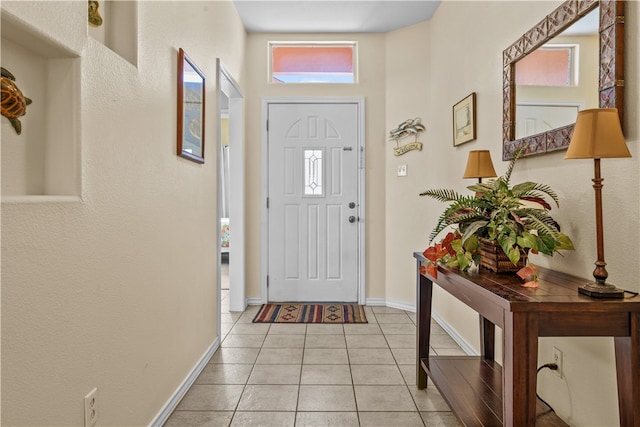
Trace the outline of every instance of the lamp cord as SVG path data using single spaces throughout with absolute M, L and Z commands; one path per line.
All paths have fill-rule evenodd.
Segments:
M 555 412 L 555 411 L 551 405 L 543 399 L 540 396 L 536 390 L 536 397 L 548 407 L 551 408 L 547 411 L 539 414 L 536 418 L 538 418 L 547 414 L 551 412 Z M 547 368 L 551 370 L 558 370 L 558 365 L 555 363 L 548 363 L 541 366 L 537 369 L 537 373 L 539 373 L 542 369 Z

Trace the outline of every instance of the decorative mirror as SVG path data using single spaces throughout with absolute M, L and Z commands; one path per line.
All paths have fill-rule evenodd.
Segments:
M 187 56 L 181 47 L 178 56 L 178 85 L 177 108 L 178 113 L 177 134 L 177 155 L 199 163 L 204 163 L 204 131 L 205 109 L 205 79 L 204 75 Z
M 524 144 L 526 147 L 524 155 L 535 155 L 568 148 L 573 131 L 575 116 L 570 124 L 561 124 L 557 127 L 550 126 L 543 130 L 538 129 L 532 134 L 517 132 L 519 118 L 517 112 L 522 103 L 516 99 L 517 85 L 517 65 L 523 59 L 565 32 L 570 27 L 587 22 L 592 12 L 598 16 L 597 24 L 599 45 L 596 65 L 598 69 L 597 88 L 590 89 L 598 95 L 592 106 L 586 101 L 573 102 L 576 116 L 578 109 L 589 108 L 617 108 L 623 124 L 624 82 L 624 1 L 616 0 L 567 0 L 510 46 L 503 51 L 503 160 L 510 160 L 517 148 Z M 528 104 L 535 104 L 533 110 L 541 110 L 548 107 L 568 106 L 572 109 L 571 103 L 550 102 L 537 100 Z M 557 109 L 547 115 L 555 117 L 560 115 Z M 565 109 L 564 114 L 571 115 L 571 111 Z

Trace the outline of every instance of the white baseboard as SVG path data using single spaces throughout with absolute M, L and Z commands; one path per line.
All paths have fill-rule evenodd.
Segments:
M 446 322 L 435 312 L 432 311 L 432 319 L 448 333 L 451 337 L 462 349 L 466 354 L 471 355 L 479 355 L 469 343 L 465 340 Z
M 367 298 L 365 301 L 365 305 L 370 306 L 386 306 L 386 300 L 383 298 Z
M 261 298 L 259 297 L 257 298 L 247 298 L 246 301 L 246 306 L 253 305 L 262 305 L 263 303 Z
M 216 339 L 209 347 L 182 383 L 155 417 L 150 424 L 150 427 L 160 427 L 167 421 L 169 417 L 200 374 L 220 345 L 220 339 L 218 336 Z
M 403 302 L 390 300 L 386 300 L 386 304 L 385 304 L 387 307 L 394 308 L 398 309 L 415 313 L 416 312 L 416 308 L 415 304 L 410 304 Z

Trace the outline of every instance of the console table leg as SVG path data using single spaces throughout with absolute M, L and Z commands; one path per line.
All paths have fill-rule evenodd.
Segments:
M 640 406 L 636 404 L 640 398 L 640 313 L 634 312 L 630 314 L 631 318 L 631 326 L 630 337 L 614 337 L 618 391 L 619 413 L 621 427 L 640 427 Z
M 480 339 L 481 353 L 482 357 L 488 360 L 495 360 L 495 325 L 490 321 L 481 315 L 480 316 Z
M 416 351 L 417 355 L 416 366 L 416 384 L 419 389 L 424 389 L 427 385 L 427 374 L 421 366 L 421 359 L 427 358 L 429 354 L 430 338 L 431 315 L 432 303 L 432 291 L 433 285 L 432 281 L 420 274 L 420 260 L 417 263 L 417 312 Z
M 503 409 L 505 426 L 534 426 L 536 421 L 536 370 L 538 347 L 538 317 L 536 313 L 506 312 L 503 336 L 504 351 L 503 374 Z

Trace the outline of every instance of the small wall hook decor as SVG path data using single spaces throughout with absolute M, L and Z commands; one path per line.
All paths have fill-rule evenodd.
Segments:
M 93 26 L 97 27 L 102 25 L 104 19 L 100 15 L 99 10 L 98 12 L 99 6 L 99 2 L 96 0 L 88 0 L 88 22 Z
M 421 132 L 425 131 L 425 127 L 421 122 L 421 118 L 417 117 L 412 119 L 409 119 L 400 124 L 397 128 L 390 131 L 389 136 L 390 139 L 396 141 L 396 146 L 393 150 L 395 155 L 399 156 L 413 150 L 417 150 L 421 151 L 423 144 L 417 141 L 418 135 Z M 413 142 L 400 146 L 398 141 L 412 135 L 416 138 Z

